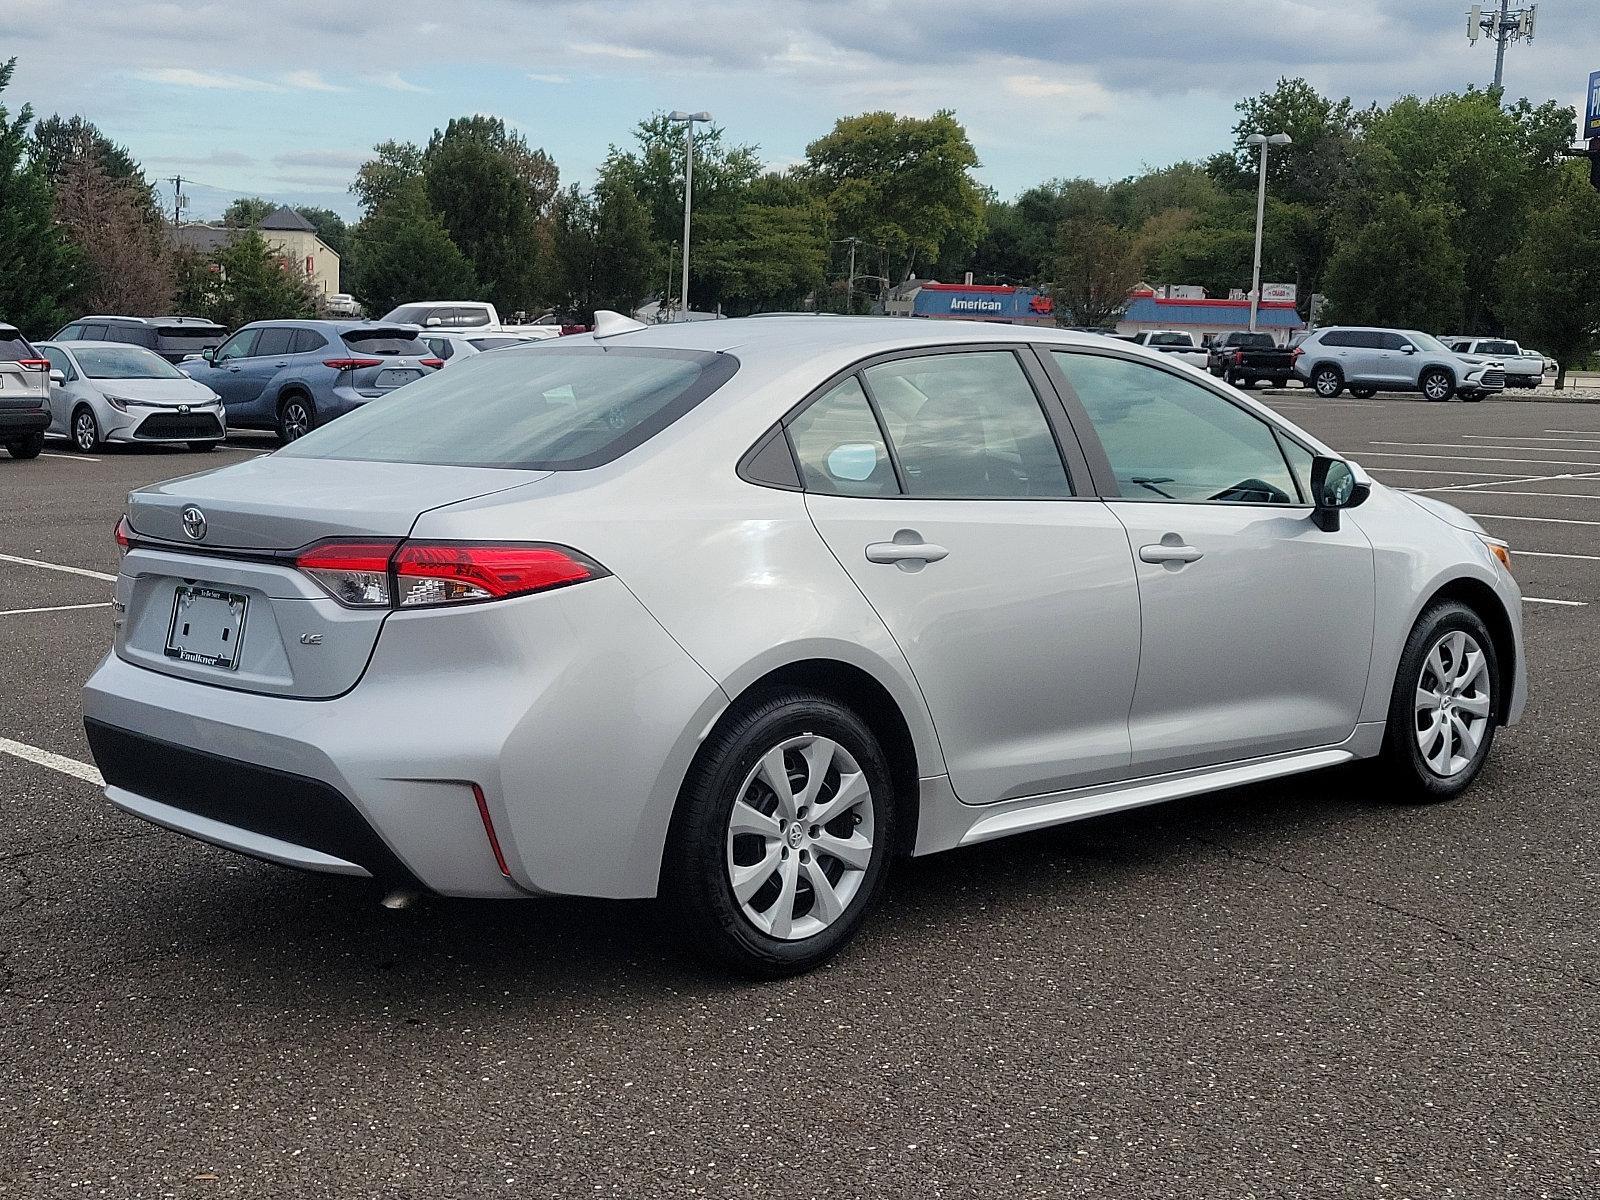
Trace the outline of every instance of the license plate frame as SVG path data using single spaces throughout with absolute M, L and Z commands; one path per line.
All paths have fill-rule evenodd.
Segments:
M 164 649 L 165 656 L 182 662 L 230 671 L 237 671 L 249 605 L 249 596 L 203 585 L 180 584 L 174 590 L 172 612 Z M 225 614 L 217 608 L 219 604 L 227 606 Z M 197 602 L 203 602 L 202 607 L 196 608 Z
M 392 390 L 420 379 L 424 373 L 420 368 L 393 367 L 381 370 L 375 378 L 375 387 L 381 390 Z

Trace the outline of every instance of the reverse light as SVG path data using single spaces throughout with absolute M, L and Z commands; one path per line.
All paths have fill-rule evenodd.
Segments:
M 295 565 L 344 606 L 354 608 L 386 608 L 391 606 L 392 593 L 389 564 L 398 542 L 329 541 L 318 544 L 296 556 Z
M 1492 555 L 1498 560 L 1508 573 L 1512 573 L 1512 562 L 1509 544 L 1505 541 L 1482 534 L 1478 534 L 1479 538 L 1484 544 Z
M 377 358 L 349 357 L 323 359 L 323 365 L 330 368 L 341 371 L 381 366 L 384 360 Z

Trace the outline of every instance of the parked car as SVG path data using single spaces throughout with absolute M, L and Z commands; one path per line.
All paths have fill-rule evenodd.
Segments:
M 1131 335 L 1126 339 L 1133 344 L 1148 347 L 1194 366 L 1204 368 L 1207 364 L 1207 352 L 1196 343 L 1192 334 L 1184 331 L 1156 330 L 1141 332 Z
M 49 425 L 49 364 L 14 326 L 0 322 L 0 440 L 14 459 L 34 459 L 43 449 L 45 428 Z
M 67 324 L 50 340 L 57 343 L 76 341 L 108 341 L 137 345 L 153 351 L 171 363 L 179 363 L 189 357 L 219 346 L 228 337 L 226 328 L 207 319 L 189 316 L 153 317 L 118 316 L 87 316 Z
M 87 738 L 114 805 L 177 831 L 275 863 L 378 879 L 396 891 L 484 897 L 663 895 L 688 942 L 756 975 L 815 966 L 855 935 L 897 854 L 928 854 L 1130 807 L 1362 759 L 1382 763 L 1372 795 L 1433 802 L 1460 795 L 1488 756 L 1496 727 L 1519 719 L 1526 692 L 1519 595 L 1505 547 L 1453 506 L 1383 486 L 1269 408 L 1154 351 L 1051 329 L 883 318 L 729 320 L 653 326 L 601 313 L 598 333 L 476 356 L 262 458 L 132 492 L 123 523 L 115 645 L 86 685 Z
M 491 303 L 471 301 L 421 301 L 398 306 L 385 315 L 382 321 L 416 325 L 425 329 L 464 330 L 491 332 L 516 331 L 537 338 L 554 338 L 560 336 L 561 328 L 559 322 L 541 319 L 533 323 L 517 324 L 503 323 L 496 307 Z
M 226 410 L 226 424 L 232 428 L 272 429 L 285 444 L 326 423 L 423 376 L 444 364 L 419 338 L 416 328 L 391 323 L 317 320 L 287 321 L 260 321 L 242 327 L 215 350 L 181 364 L 181 371 L 220 394 Z
M 225 436 L 224 412 L 218 393 L 192 379 L 155 352 L 127 343 L 77 341 L 64 343 L 41 343 L 38 349 L 49 361 L 51 374 L 49 435 L 66 437 L 79 452 L 92 453 L 105 442 L 186 443 L 194 450 L 212 450 Z
M 1478 363 L 1498 362 L 1502 364 L 1505 372 L 1505 387 L 1537 388 L 1543 380 L 1544 366 L 1542 356 L 1526 355 L 1516 342 L 1498 338 L 1446 339 L 1446 343 L 1453 352 L 1467 361 Z
M 1208 348 L 1206 365 L 1212 374 L 1232 384 L 1249 388 L 1264 380 L 1276 387 L 1284 387 L 1294 373 L 1294 356 L 1290 349 L 1279 346 L 1271 334 L 1262 332 L 1230 331 L 1212 340 Z
M 523 333 L 495 332 L 476 332 L 472 333 L 427 331 L 420 335 L 420 339 L 428 348 L 432 355 L 447 364 L 490 350 L 520 345 L 545 339 Z
M 1310 333 L 1294 346 L 1295 374 L 1324 398 L 1334 399 L 1348 386 L 1353 397 L 1367 398 L 1379 391 L 1420 391 L 1430 401 L 1443 402 L 1458 394 L 1465 401 L 1478 401 L 1505 388 L 1505 372 L 1500 360 L 1469 361 L 1426 333 L 1413 330 L 1327 326 Z
M 325 312 L 332 317 L 357 317 L 361 315 L 361 306 L 350 293 L 337 293 L 328 296 L 324 304 Z

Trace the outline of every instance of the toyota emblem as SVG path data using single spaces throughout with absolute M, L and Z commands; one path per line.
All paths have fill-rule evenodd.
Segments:
M 182 510 L 181 519 L 183 530 L 186 536 L 192 540 L 198 541 L 204 538 L 207 530 L 207 520 L 202 510 L 192 505 L 186 507 Z

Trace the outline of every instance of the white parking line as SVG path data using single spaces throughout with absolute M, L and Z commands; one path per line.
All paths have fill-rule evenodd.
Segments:
M 1413 474 L 1428 474 L 1467 477 L 1481 479 L 1492 477 L 1504 482 L 1527 482 L 1527 477 L 1518 476 L 1514 473 L 1479 471 L 1457 471 L 1434 469 L 1425 469 L 1402 466 L 1391 467 L 1383 466 L 1370 466 L 1365 468 L 1370 472 Z M 1567 476 L 1535 477 L 1536 478 L 1559 478 Z M 1486 485 L 1450 485 L 1454 486 L 1488 486 Z
M 1524 603 L 1549 604 L 1563 606 L 1587 606 L 1589 602 L 1524 596 L 1522 599 Z
M 1600 472 L 1588 472 L 1582 473 L 1566 472 L 1542 476 L 1520 477 L 1509 477 L 1496 481 L 1471 484 L 1446 485 L 1420 490 L 1429 492 L 1479 489 L 1542 481 L 1583 480 L 1600 478 Z M 1511 494 L 1509 493 L 1485 493 L 1489 494 Z M 1381 470 L 1390 470 L 1387 468 L 1377 468 Z
M 0 561 L 54 570 L 110 582 L 115 582 L 118 576 L 82 568 L 0 553 Z
M 1565 429 L 1553 429 L 1547 428 L 1542 432 L 1554 434 L 1575 434 L 1593 436 L 1600 435 L 1600 430 L 1592 429 L 1579 430 Z
M 1482 457 L 1466 455 L 1443 456 L 1395 452 L 1368 451 L 1356 454 L 1358 460 L 1370 457 L 1387 457 L 1441 461 L 1464 462 L 1526 463 L 1533 465 L 1559 465 L 1571 467 L 1593 467 L 1597 464 L 1588 461 L 1531 459 L 1494 456 Z
M 1593 447 L 1551 446 L 1523 446 L 1488 444 L 1427 443 L 1391 441 L 1371 441 L 1369 445 L 1380 446 L 1384 445 L 1423 448 L 1452 448 L 1473 451 L 1485 449 L 1515 450 L 1526 450 L 1573 453 L 1600 454 L 1600 446 Z
M 1478 495 L 1484 497 L 1501 496 L 1576 499 L 1600 501 L 1600 494 L 1562 493 L 1546 493 L 1531 491 L 1479 491 Z M 1451 490 L 1461 490 L 1462 486 L 1471 487 L 1477 485 L 1457 485 L 1453 489 L 1448 487 L 1425 489 L 1404 489 L 1425 492 Z M 1482 487 L 1495 487 L 1495 484 L 1487 484 Z
M 1589 437 L 1581 436 L 1562 436 L 1556 435 L 1546 436 L 1504 435 L 1477 435 L 1468 433 L 1462 436 L 1475 440 L 1494 441 L 1561 441 L 1600 442 L 1600 436 Z
M 1466 514 L 1475 518 L 1542 523 L 1553 523 L 1588 526 L 1600 526 L 1600 520 L 1586 520 L 1503 514 L 1493 514 L 1470 512 Z
M 32 746 L 0 737 L 0 752 L 68 775 L 98 786 L 104 786 L 104 781 L 99 771 L 91 764 L 85 763 Z
M 1514 557 L 1539 557 L 1600 562 L 1600 555 L 1591 555 L 1561 552 L 1544 552 L 1521 549 L 1513 550 Z
M 20 615 L 42 613 L 49 613 L 111 607 L 110 601 L 98 603 L 90 603 L 6 610 L 0 610 L 0 616 Z
M 45 451 L 40 454 L 41 457 L 49 457 L 68 461 L 89 463 L 102 461 L 99 458 L 89 457 L 79 454 L 63 454 Z

